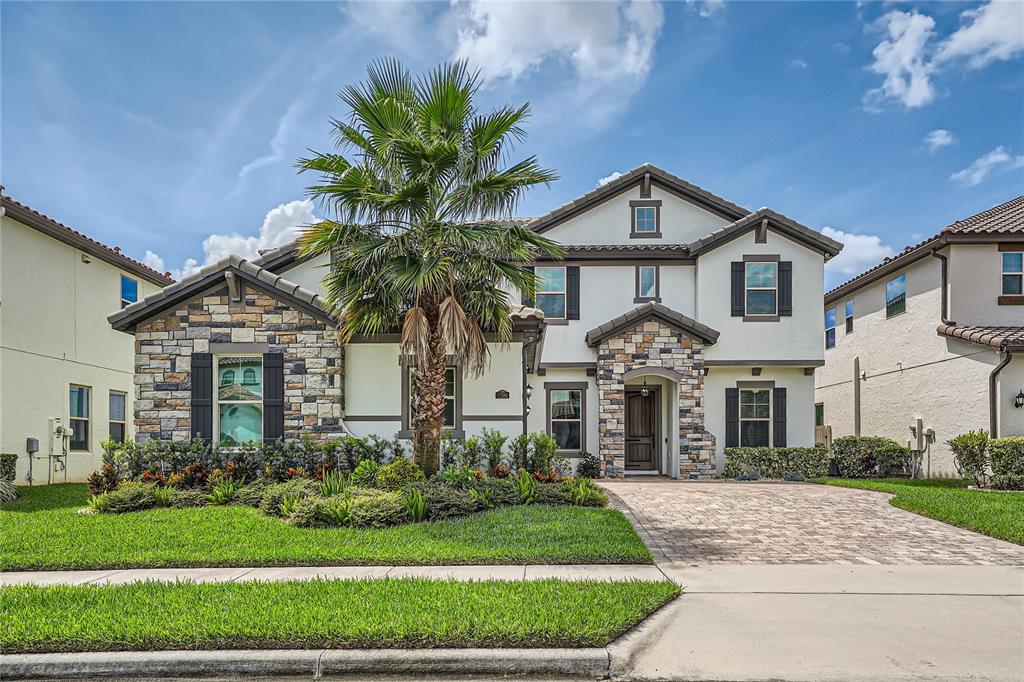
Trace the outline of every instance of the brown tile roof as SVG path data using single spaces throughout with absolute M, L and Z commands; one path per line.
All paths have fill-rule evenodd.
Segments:
M 941 233 L 950 234 L 1024 234 L 1024 194 L 995 207 L 970 217 L 955 222 L 943 229 Z
M 791 236 L 824 252 L 826 260 L 838 254 L 844 245 L 765 206 L 725 226 L 718 229 L 706 236 L 689 244 L 690 251 L 695 254 L 708 250 L 751 228 L 755 224 L 765 220 L 776 228 L 780 229 Z
M 937 334 L 959 339 L 982 346 L 989 346 L 997 349 L 1024 350 L 1024 327 L 1000 326 L 981 326 L 977 325 L 963 326 L 940 324 L 937 328 Z
M 119 247 L 109 247 L 30 207 L 18 201 L 5 192 L 3 185 L 0 185 L 0 203 L 8 215 L 13 219 L 94 256 L 161 286 L 174 282 L 169 273 L 160 273 L 152 268 L 123 254 Z
M 587 332 L 585 339 L 587 344 L 592 347 L 596 346 L 602 341 L 637 323 L 651 319 L 656 319 L 685 332 L 709 344 L 714 344 L 719 336 L 719 332 L 685 315 L 658 303 L 651 302 L 633 309 Z

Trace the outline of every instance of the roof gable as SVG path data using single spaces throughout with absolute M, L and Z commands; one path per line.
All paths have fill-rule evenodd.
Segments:
M 587 332 L 586 337 L 586 343 L 591 347 L 597 346 L 600 342 L 617 334 L 637 324 L 650 320 L 657 320 L 704 342 L 708 344 L 714 344 L 720 336 L 719 332 L 689 317 L 658 303 L 651 302 L 638 307 L 603 324 Z
M 768 208 L 763 207 L 735 221 L 688 245 L 691 256 L 696 256 L 722 245 L 752 230 L 769 227 L 813 249 L 823 253 L 826 260 L 838 254 L 843 249 L 843 244 Z

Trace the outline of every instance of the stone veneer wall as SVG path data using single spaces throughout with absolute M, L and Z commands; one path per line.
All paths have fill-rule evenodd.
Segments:
M 141 443 L 151 438 L 182 441 L 191 439 L 191 353 L 210 352 L 210 343 L 249 343 L 268 344 L 267 352 L 279 352 L 284 354 L 285 438 L 294 438 L 305 432 L 318 440 L 342 433 L 344 350 L 337 345 L 335 329 L 261 292 L 246 289 L 243 302 L 231 304 L 226 287 L 188 303 L 169 314 L 138 325 L 136 329 L 135 383 L 136 389 L 135 414 L 136 439 Z
M 647 321 L 601 342 L 598 349 L 597 382 L 599 405 L 599 450 L 606 476 L 622 476 L 625 468 L 625 388 L 623 377 L 626 372 L 643 367 L 660 367 L 676 371 L 684 377 L 679 384 L 679 409 L 680 475 L 684 478 L 712 478 L 716 471 L 714 462 L 715 440 L 713 435 L 705 430 L 703 399 L 704 344 L 658 321 Z

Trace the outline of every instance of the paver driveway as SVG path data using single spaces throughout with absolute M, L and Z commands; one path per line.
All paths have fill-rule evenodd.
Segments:
M 613 505 L 627 513 L 658 561 L 675 561 L 702 564 L 989 564 L 1024 565 L 1024 548 L 889 506 L 890 495 L 878 492 L 809 484 L 662 481 L 656 480 L 601 482 L 611 494 Z

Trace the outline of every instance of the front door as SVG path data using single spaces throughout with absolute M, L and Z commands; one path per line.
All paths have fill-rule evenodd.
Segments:
M 650 390 L 647 396 L 642 395 L 640 391 L 627 390 L 625 397 L 625 469 L 656 471 L 658 458 L 657 410 L 658 400 L 656 390 Z

